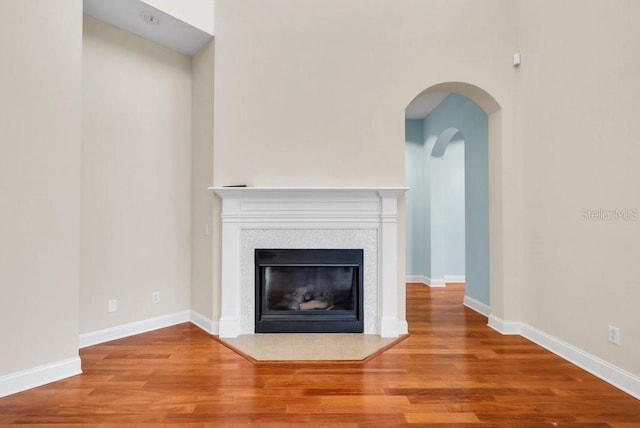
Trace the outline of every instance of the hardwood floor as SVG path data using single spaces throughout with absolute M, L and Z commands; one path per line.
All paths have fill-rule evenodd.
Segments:
M 80 350 L 85 374 L 0 399 L 0 426 L 16 425 L 69 427 L 130 426 L 242 427 L 253 426 L 280 428 L 328 426 L 332 428 L 377 427 L 546 427 L 640 427 L 640 401 L 633 398 L 521 337 L 501 335 L 487 327 L 485 318 L 462 306 L 463 287 L 454 285 L 441 289 L 433 289 L 410 283 L 407 288 L 407 311 L 411 336 L 367 363 L 251 363 L 188 323 Z

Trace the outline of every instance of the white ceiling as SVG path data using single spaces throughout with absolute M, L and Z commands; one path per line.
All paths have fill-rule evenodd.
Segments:
M 417 96 L 405 109 L 405 119 L 422 119 L 428 115 L 433 110 L 451 93 L 447 92 L 429 92 L 427 93 L 423 93 Z
M 83 0 L 83 9 L 84 13 L 100 20 L 121 28 L 187 55 L 193 55 L 213 37 L 209 34 L 153 7 L 139 0 Z M 158 23 L 150 23 L 143 16 L 150 15 L 158 19 Z

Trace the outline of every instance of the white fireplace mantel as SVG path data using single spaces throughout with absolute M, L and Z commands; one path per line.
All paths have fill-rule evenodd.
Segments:
M 253 285 L 253 251 L 258 248 L 353 248 L 360 245 L 365 252 L 365 333 L 378 334 L 383 337 L 395 337 L 407 333 L 407 321 L 399 318 L 398 250 L 397 201 L 409 188 L 401 187 L 210 187 L 222 199 L 221 316 L 219 323 L 219 337 L 236 337 L 241 334 L 253 334 L 254 300 Z

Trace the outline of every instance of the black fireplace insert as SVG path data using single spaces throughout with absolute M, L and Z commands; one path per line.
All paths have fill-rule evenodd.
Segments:
M 255 333 L 290 332 L 294 333 L 311 332 L 334 333 L 363 333 L 363 251 L 359 249 L 255 249 L 256 308 L 255 321 Z

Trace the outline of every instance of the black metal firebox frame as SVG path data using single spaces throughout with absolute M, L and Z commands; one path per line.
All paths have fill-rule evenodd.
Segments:
M 363 250 L 359 249 L 255 249 L 255 333 L 363 333 Z M 307 267 L 320 266 L 351 267 L 355 268 L 355 277 L 353 286 L 354 302 L 353 310 L 283 311 L 268 310 L 267 306 L 264 276 L 265 268 L 275 266 L 298 266 Z

